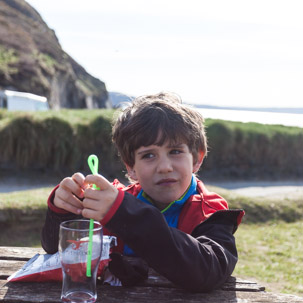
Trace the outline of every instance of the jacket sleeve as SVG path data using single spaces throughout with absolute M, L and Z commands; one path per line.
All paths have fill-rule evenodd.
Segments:
M 53 254 L 58 251 L 59 237 L 59 233 L 60 223 L 69 220 L 80 218 L 83 216 L 76 215 L 72 213 L 66 212 L 56 208 L 53 204 L 54 194 L 57 187 L 56 187 L 49 196 L 48 201 L 48 208 L 46 214 L 45 222 L 41 234 L 41 244 L 43 249 L 49 254 Z
M 140 257 L 147 262 L 149 266 L 178 286 L 193 291 L 205 292 L 220 287 L 232 273 L 237 261 L 237 252 L 233 235 L 236 228 L 237 211 L 220 211 L 214 214 L 208 219 L 195 228 L 191 235 L 185 233 L 177 229 L 168 226 L 164 217 L 158 209 L 154 207 L 143 203 L 130 194 L 126 193 L 123 200 L 116 212 L 106 224 L 107 228 L 121 238 Z

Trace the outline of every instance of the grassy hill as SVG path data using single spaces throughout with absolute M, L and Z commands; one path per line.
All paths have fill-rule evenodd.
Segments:
M 11 89 L 19 91 L 32 93 L 47 97 L 51 108 L 86 108 L 89 106 L 92 108 L 103 108 L 107 106 L 106 102 L 108 95 L 104 83 L 88 74 L 85 69 L 69 56 L 62 48 L 54 31 L 44 22 L 39 13 L 24 0 L 11 0 L 7 1 L 0 1 L 0 89 Z

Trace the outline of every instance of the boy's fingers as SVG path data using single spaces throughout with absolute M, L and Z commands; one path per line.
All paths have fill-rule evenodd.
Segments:
M 58 190 L 61 188 L 68 192 L 70 192 L 81 198 L 83 197 L 83 190 L 79 185 L 79 184 L 75 182 L 73 178 L 69 177 L 65 178 L 61 181 L 60 186 Z
M 70 204 L 63 200 L 59 197 L 57 197 L 56 200 L 56 207 L 63 209 L 69 212 L 71 212 L 75 214 L 80 214 L 82 210 L 82 207 L 80 208 L 77 207 L 71 204 Z
M 84 209 L 83 211 L 82 209 L 82 215 L 84 218 L 93 219 L 97 221 L 101 221 L 102 220 L 104 216 L 100 216 L 96 211 L 88 209 Z
M 83 207 L 86 209 L 94 210 L 95 211 L 99 209 L 100 208 L 100 204 L 99 201 L 96 200 L 92 198 L 85 198 L 83 201 Z
M 109 210 L 111 206 L 111 204 L 103 203 L 100 204 L 99 201 L 87 198 L 85 198 L 83 202 L 84 208 L 82 211 L 82 216 L 86 218 L 95 219 L 93 220 L 101 221 Z
M 76 173 L 72 176 L 73 181 L 77 183 L 82 189 L 85 189 L 87 185 L 85 183 L 85 178 L 83 174 L 78 172 Z
M 84 198 L 83 203 L 84 208 L 86 208 L 87 207 L 85 203 L 87 200 L 88 199 L 98 201 L 98 204 L 96 205 L 100 204 L 100 202 L 111 205 L 116 199 L 118 195 L 118 191 L 114 186 L 110 184 L 111 185 L 107 188 L 102 190 L 98 190 L 91 188 L 87 188 L 84 193 L 85 200 Z
M 68 192 L 62 188 L 58 188 L 55 195 L 54 203 L 58 208 L 59 206 L 57 205 L 59 200 L 64 201 L 64 202 L 72 205 L 78 208 L 83 208 L 82 202 L 74 195 L 72 193 Z M 62 208 L 61 206 L 60 208 Z
M 100 198 L 99 197 L 100 191 L 92 188 L 87 188 L 84 193 L 84 195 L 85 199 L 83 201 L 88 198 L 96 200 Z
M 83 208 L 83 206 L 81 202 L 76 196 L 69 192 L 63 189 L 58 188 L 57 192 L 56 190 L 55 200 L 54 201 L 56 205 L 57 203 L 56 198 L 58 198 L 78 208 Z
M 91 184 L 95 184 L 96 186 L 100 188 L 100 190 L 104 190 L 108 188 L 111 184 L 108 180 L 101 175 L 97 174 L 99 175 L 87 175 L 85 179 L 85 183 Z

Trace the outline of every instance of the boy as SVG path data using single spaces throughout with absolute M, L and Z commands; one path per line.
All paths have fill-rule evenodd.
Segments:
M 233 235 L 244 214 L 243 210 L 228 210 L 227 202 L 217 194 L 208 192 L 203 183 L 195 177 L 207 152 L 207 143 L 202 116 L 196 111 L 182 104 L 176 95 L 168 93 L 140 97 L 134 100 L 132 104 L 123 111 L 113 126 L 113 140 L 126 167 L 129 179 L 133 182 L 127 188 L 116 180 L 112 183 L 100 175 L 89 175 L 85 177 L 78 172 L 70 178 L 65 178 L 52 192 L 48 201 L 49 206 L 42 234 L 42 246 L 49 253 L 56 253 L 58 245 L 58 232 L 60 222 L 77 217 L 91 218 L 101 222 L 105 231 L 118 237 L 118 252 L 112 254 L 109 268 L 112 273 L 121 280 L 123 285 L 133 285 L 146 277 L 147 269 L 146 264 L 178 286 L 193 291 L 208 291 L 220 287 L 232 273 L 237 261 L 237 251 Z M 128 262 L 124 256 L 137 255 L 135 264 Z M 95 184 L 100 190 L 93 189 L 91 184 Z

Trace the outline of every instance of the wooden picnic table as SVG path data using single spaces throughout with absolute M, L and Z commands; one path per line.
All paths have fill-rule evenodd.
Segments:
M 212 303 L 219 302 L 221 303 L 242 302 L 303 302 L 303 298 L 291 295 L 266 292 L 264 287 L 254 282 L 247 281 L 232 277 L 224 284 L 222 288 L 209 293 L 192 293 L 175 287 L 167 280 L 151 270 L 147 282 L 141 285 L 134 287 L 129 287 L 98 285 L 98 297 L 97 302 L 108 303 L 116 303 L 121 302 L 125 303 L 148 302 L 158 303 L 167 302 Z M 57 282 L 7 282 L 6 279 L 12 274 L 18 270 L 31 258 L 37 253 L 44 254 L 43 249 L 39 248 L 13 247 L 0 247 L 0 302 L 11 303 L 31 303 L 38 302 L 47 303 L 60 302 L 61 287 L 61 283 Z

